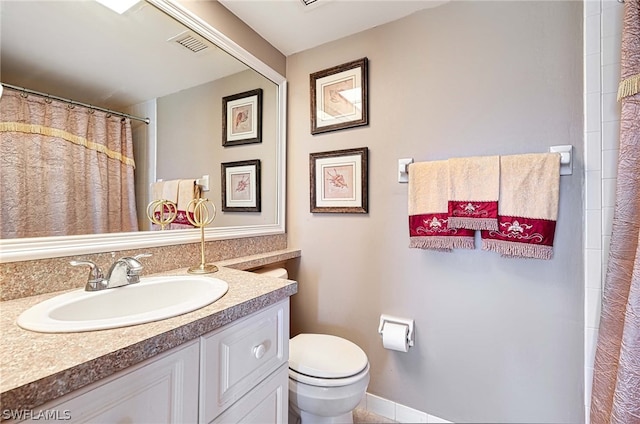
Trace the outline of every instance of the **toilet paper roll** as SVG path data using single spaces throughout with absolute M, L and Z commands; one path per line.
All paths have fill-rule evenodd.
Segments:
M 407 337 L 409 329 L 407 325 L 387 322 L 384 325 L 382 333 L 383 343 L 384 348 L 403 352 L 407 352 L 409 347 Z

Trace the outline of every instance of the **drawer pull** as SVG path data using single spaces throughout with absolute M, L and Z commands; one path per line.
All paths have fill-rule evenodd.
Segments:
M 253 353 L 256 359 L 261 359 L 264 355 L 266 351 L 265 345 L 263 344 L 259 344 L 261 345 L 254 346 L 253 349 Z

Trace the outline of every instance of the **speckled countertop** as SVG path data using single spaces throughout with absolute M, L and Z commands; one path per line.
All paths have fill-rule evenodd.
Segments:
M 205 307 L 187 314 L 151 323 L 115 329 L 79 333 L 47 334 L 28 331 L 17 326 L 15 322 L 20 313 L 32 306 L 61 292 L 33 296 L 0 303 L 0 328 L 2 336 L 0 347 L 0 410 L 33 409 L 45 403 L 196 338 L 242 317 L 267 307 L 296 293 L 298 284 L 294 281 L 279 279 L 220 266 L 220 271 L 209 275 L 226 281 L 229 285 L 229 290 L 221 299 Z M 269 260 L 258 258 L 230 261 L 224 265 L 247 269 L 251 267 L 276 262 L 273 257 Z M 165 275 L 186 275 L 186 268 L 160 274 Z M 290 259 L 287 254 L 276 259 Z

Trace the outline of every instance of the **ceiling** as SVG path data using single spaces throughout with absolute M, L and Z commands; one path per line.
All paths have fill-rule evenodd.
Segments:
M 447 0 L 317 0 L 306 7 L 301 0 L 217 0 L 286 56 L 396 20 L 421 10 L 438 6 L 447 2 Z
M 121 16 L 93 0 L 60 1 L 42 0 L 38 1 L 0 0 L 0 80 L 5 83 L 105 108 L 118 109 L 169 94 L 245 70 L 246 66 L 148 3 L 140 2 Z M 206 47 L 195 53 L 176 42 L 189 35 Z
M 246 66 L 195 34 L 190 34 L 209 46 L 205 50 L 195 53 L 177 44 L 174 39 L 188 31 L 185 27 L 143 0 L 121 15 L 92 0 L 59 1 L 51 0 L 0 0 L 0 81 L 72 100 L 115 110 L 169 94 L 244 70 Z M 288 55 L 398 19 L 422 9 L 438 6 L 448 0 L 318 0 L 306 7 L 301 0 L 218 0 L 284 54 Z

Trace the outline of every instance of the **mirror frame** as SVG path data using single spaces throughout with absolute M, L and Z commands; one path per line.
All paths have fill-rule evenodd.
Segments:
M 273 224 L 211 228 L 205 228 L 205 237 L 207 241 L 280 234 L 285 233 L 286 181 L 286 98 L 287 82 L 285 78 L 218 30 L 174 0 L 145 0 L 151 4 L 213 43 L 223 50 L 275 83 L 278 87 L 278 108 L 276 166 L 276 218 Z M 4 263 L 114 251 L 145 248 L 198 242 L 200 238 L 200 230 L 196 229 L 182 230 L 155 231 L 48 237 L 0 240 L 0 263 Z

